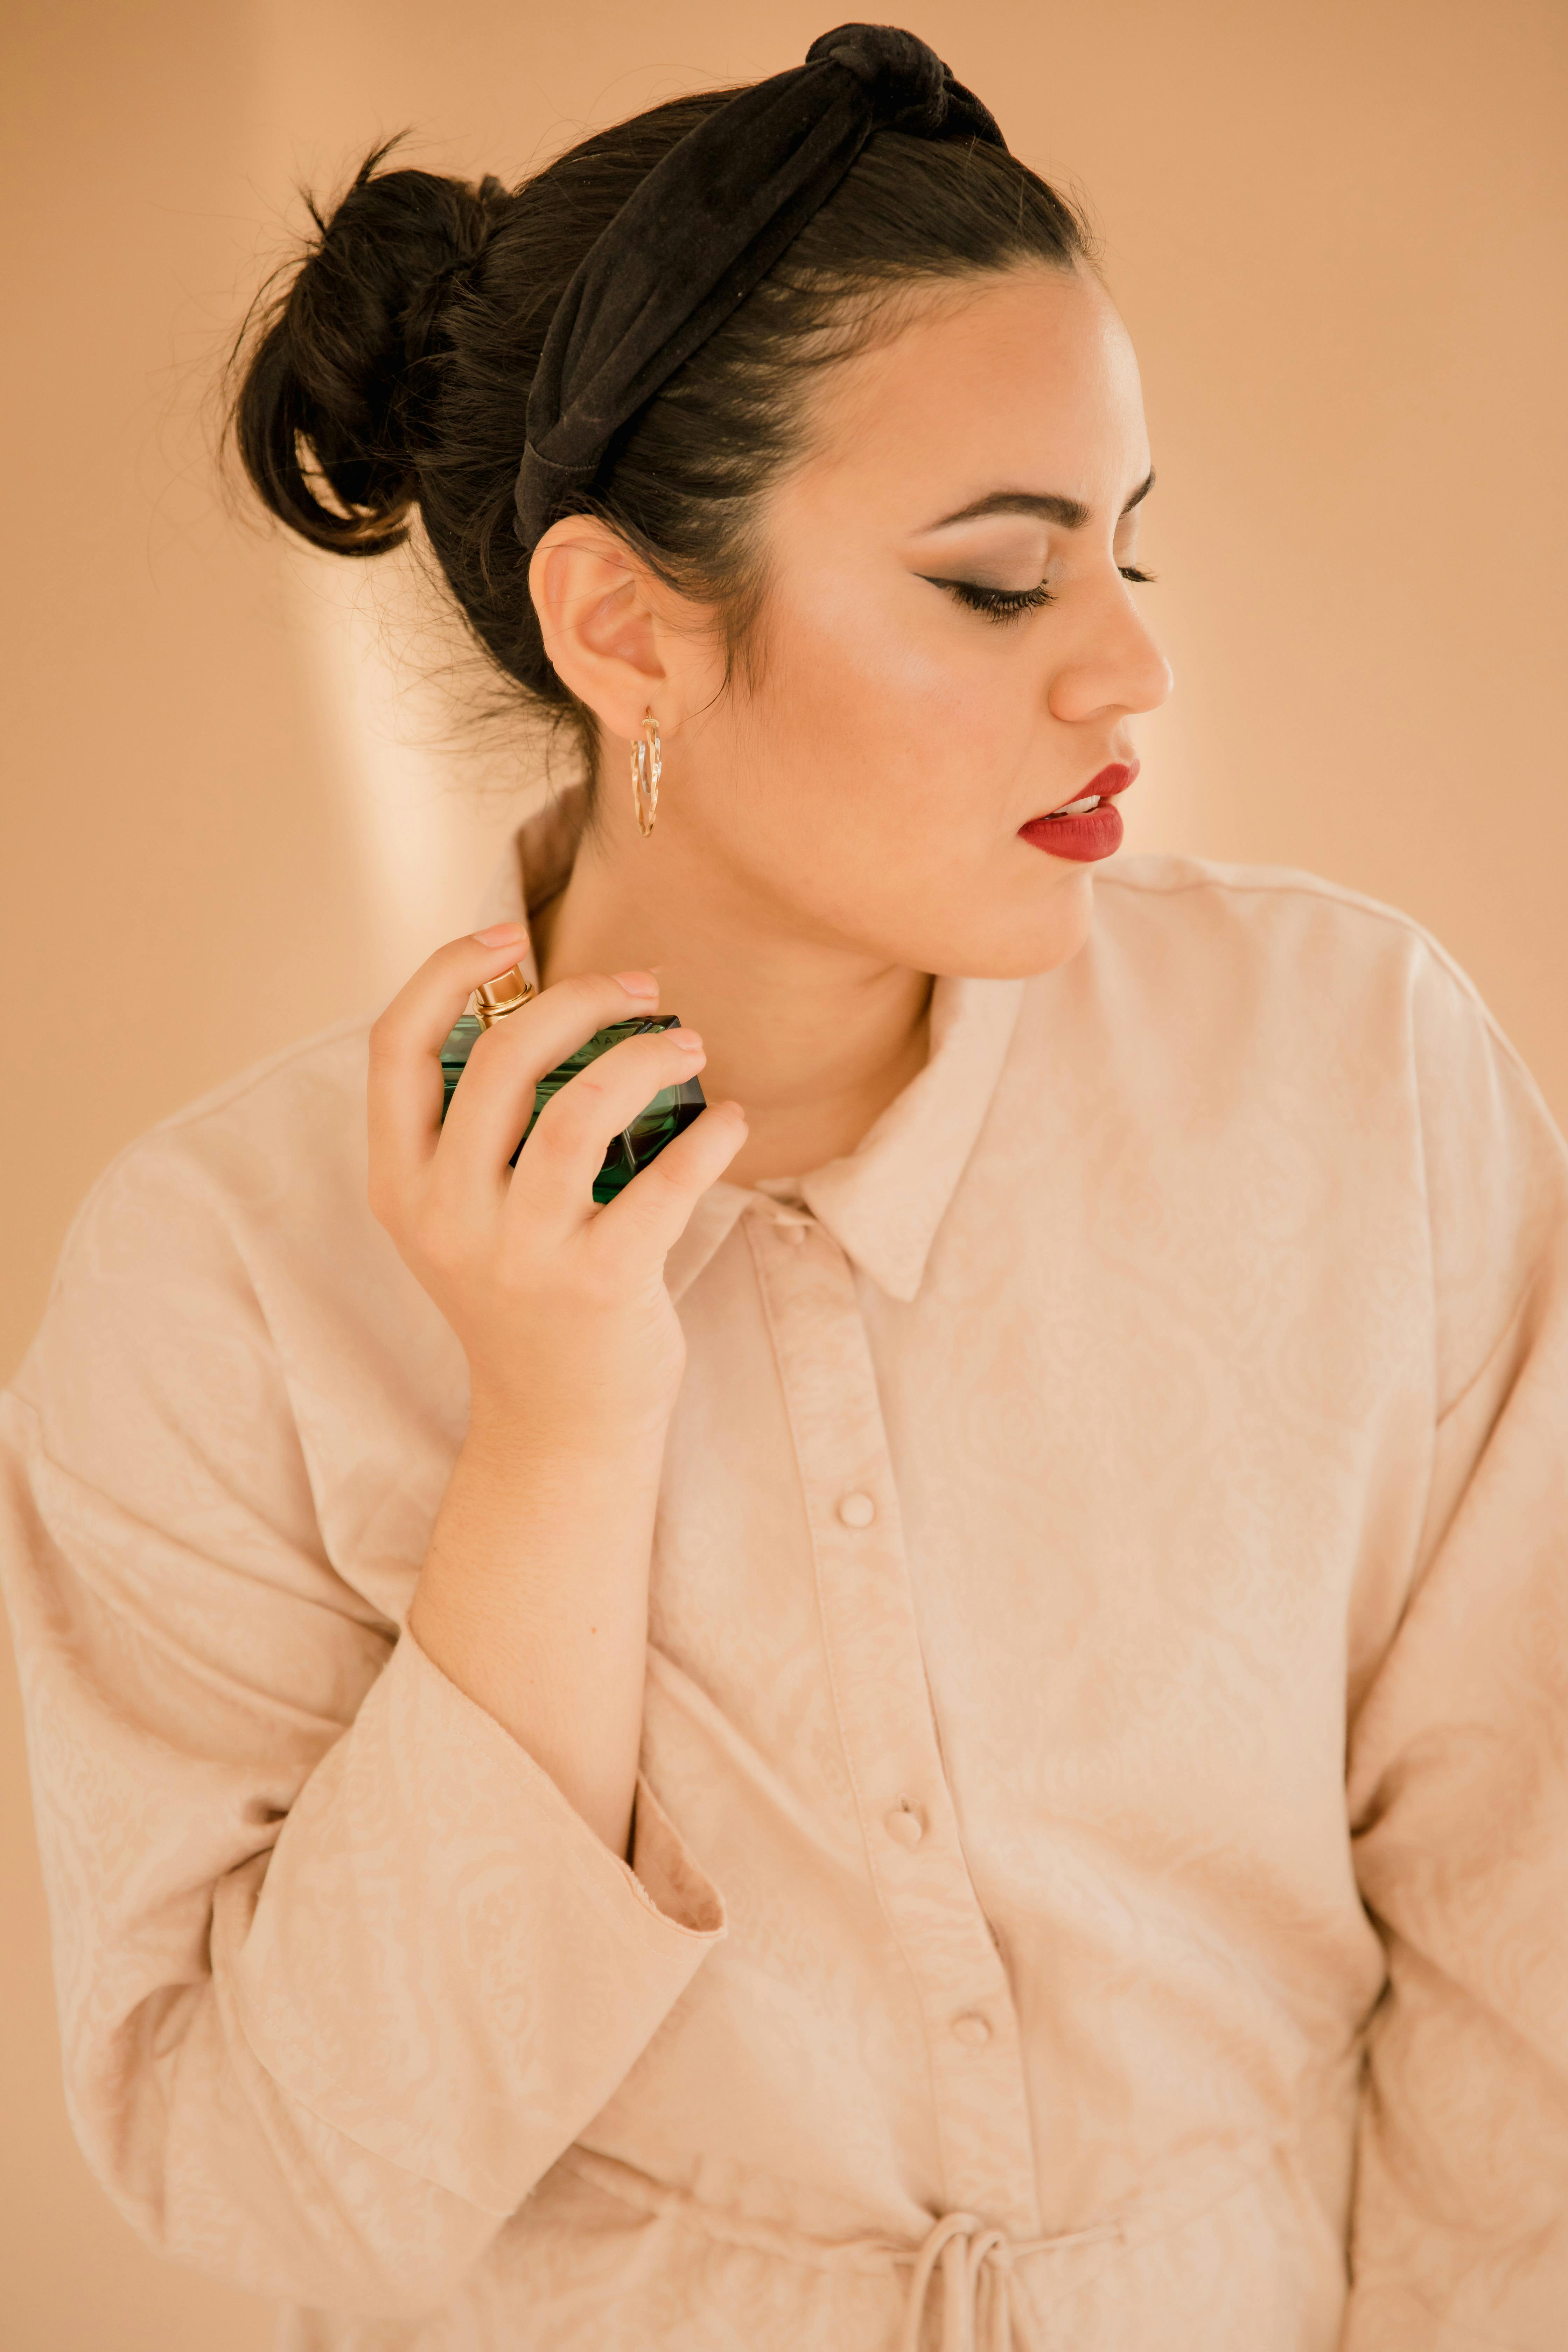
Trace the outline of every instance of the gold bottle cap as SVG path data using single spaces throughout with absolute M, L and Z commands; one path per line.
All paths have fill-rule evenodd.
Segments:
M 534 983 L 526 977 L 520 966 L 516 966 L 474 991 L 474 1015 L 486 1030 L 537 994 Z

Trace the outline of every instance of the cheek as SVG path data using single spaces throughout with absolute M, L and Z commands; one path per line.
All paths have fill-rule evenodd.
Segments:
M 774 608 L 768 676 L 774 712 L 795 751 L 824 781 L 854 779 L 859 795 L 870 782 L 883 793 L 931 802 L 963 793 L 969 781 L 984 778 L 1004 794 L 1015 778 L 1043 712 L 1043 690 L 1024 645 L 978 621 L 970 625 L 952 614 L 942 593 L 919 583 L 889 596 L 886 585 L 831 577 Z
M 1061 877 L 1034 853 L 1020 863 L 1015 828 L 1040 797 L 1024 783 L 1047 722 L 1038 652 L 984 625 L 958 626 L 935 591 L 901 602 L 883 584 L 861 594 L 837 586 L 771 604 L 762 623 L 765 655 L 757 688 L 729 703 L 711 819 L 747 888 L 841 937 L 922 969 L 1032 970 L 1042 892 Z M 1030 940 L 1021 963 L 1007 960 L 1020 921 Z M 747 790 L 737 797 L 727 779 L 745 776 Z

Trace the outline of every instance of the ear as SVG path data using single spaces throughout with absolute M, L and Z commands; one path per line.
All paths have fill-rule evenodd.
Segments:
M 545 652 L 568 689 L 618 739 L 632 740 L 651 704 L 668 732 L 679 722 L 693 648 L 690 610 L 646 568 L 614 532 L 593 518 L 579 516 L 560 520 L 541 539 L 529 565 L 529 588 L 540 620 Z

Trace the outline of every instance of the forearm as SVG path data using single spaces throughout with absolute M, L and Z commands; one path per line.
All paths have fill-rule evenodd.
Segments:
M 613 1855 L 626 1859 L 642 1725 L 649 1561 L 664 1439 L 684 1365 L 684 1339 L 663 1278 L 664 1263 L 699 1201 L 745 1139 L 739 1105 L 710 1106 L 606 1204 L 592 1190 L 610 1143 L 665 1087 L 686 1084 L 702 1066 L 701 1039 L 679 1027 L 626 1036 L 552 1095 L 518 1150 L 516 1140 L 542 1078 L 603 1029 L 656 1004 L 658 982 L 650 973 L 578 974 L 548 989 L 478 1040 L 443 1118 L 439 1047 L 470 991 L 493 978 L 522 933 L 500 927 L 438 950 L 387 1009 L 372 1033 L 369 1112 L 371 1206 L 462 1344 L 471 1381 L 470 1426 L 433 1531 L 408 1620 L 413 1638 L 459 1692 L 500 1725 Z
M 510 2214 L 616 2090 L 722 1930 L 722 1906 L 647 1790 L 637 1815 L 637 1874 L 603 1843 L 532 1756 L 407 1637 L 389 1646 L 313 1551 L 290 1549 L 270 1519 L 238 1522 L 233 1557 L 199 1550 L 190 1528 L 163 1530 L 58 1465 L 30 1412 L 0 1399 L 0 1536 L 36 1753 L 67 1754 L 79 1769 L 37 1777 L 38 1837 L 72 1961 L 61 1973 L 62 2035 L 73 2121 L 90 2166 L 121 2210 L 154 2247 L 266 2295 L 366 2314 L 423 2311 L 450 2294 Z M 163 1473 L 207 1534 L 233 1505 L 202 1423 Z M 221 1750 L 203 1744 L 215 1673 L 237 1693 Z M 127 1807 L 141 1829 L 127 1879 Z
M 434 1528 L 409 1618 L 410 1630 L 442 1672 L 517 1739 L 613 1853 L 626 1853 L 642 1726 L 649 1563 L 664 1433 L 662 1426 L 626 1432 L 621 1443 L 583 1450 L 555 1442 L 519 1411 L 479 1405 Z
M 353 1722 L 300 1790 L 273 1848 L 127 1923 L 110 1900 L 72 1930 L 97 1943 L 89 1999 L 67 2028 L 73 2107 L 89 2160 L 121 2209 L 153 2245 L 259 2293 L 364 2313 L 409 2315 L 450 2296 L 500 2225 L 616 2089 L 696 1969 L 721 1921 L 716 1897 L 666 1911 L 595 1836 L 521 1746 L 408 1641 L 400 1641 Z M 165 1782 L 165 1880 L 214 1843 L 224 1806 L 199 1759 L 170 1771 L 167 1750 L 148 1759 Z M 673 1862 L 668 1829 L 651 1804 L 639 1827 L 639 1857 L 653 1886 L 691 1877 Z M 46 1842 L 112 1853 L 121 1821 L 109 1804 L 95 1824 L 70 1815 Z M 114 2013 L 103 1989 L 156 1984 L 156 1998 Z M 250 1822 L 277 1780 L 260 1766 Z

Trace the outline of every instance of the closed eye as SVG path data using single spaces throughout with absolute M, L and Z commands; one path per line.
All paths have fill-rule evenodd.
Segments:
M 1001 623 L 1031 610 L 1037 609 L 1055 601 L 1053 593 L 1044 583 L 1030 590 L 1013 592 L 984 586 L 978 583 L 928 575 L 918 575 L 948 593 L 963 606 Z
M 973 583 L 931 575 L 918 575 L 931 584 L 946 591 L 962 605 L 996 622 L 1004 622 L 1056 602 L 1053 592 L 1043 583 L 1026 591 L 1005 591 Z M 1131 564 L 1118 567 L 1121 576 L 1132 584 L 1152 584 L 1158 576 Z

